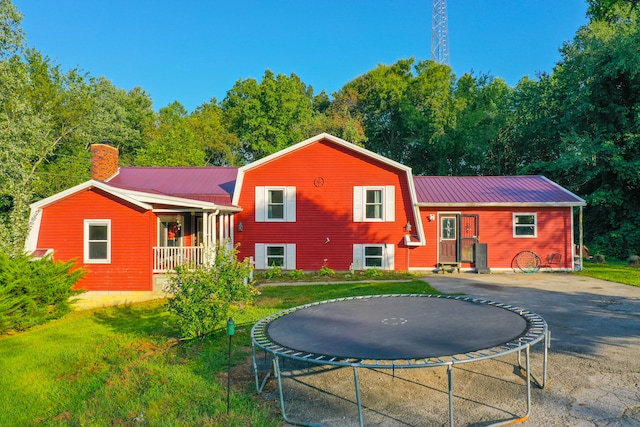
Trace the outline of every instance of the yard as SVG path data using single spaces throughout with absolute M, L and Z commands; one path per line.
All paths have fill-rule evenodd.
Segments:
M 237 310 L 233 315 L 237 325 L 233 343 L 233 356 L 231 410 L 227 415 L 227 364 L 229 339 L 223 329 L 202 340 L 178 342 L 175 323 L 160 301 L 124 307 L 72 313 L 64 318 L 28 332 L 0 338 L 0 425 L 24 426 L 39 425 L 130 425 L 145 425 L 278 426 L 283 423 L 277 405 L 266 405 L 261 397 L 256 396 L 254 383 L 249 368 L 251 326 L 257 320 L 282 309 L 308 302 L 347 296 L 395 293 L 438 293 L 423 281 L 415 279 L 406 282 L 388 282 L 276 286 L 260 285 L 261 294 L 253 306 Z M 640 270 L 621 264 L 610 263 L 606 265 L 587 264 L 581 275 L 589 275 L 640 287 Z
M 409 282 L 341 285 L 318 285 L 271 287 L 261 287 L 261 294 L 255 305 L 234 313 L 237 329 L 233 341 L 233 361 L 231 411 L 227 416 L 227 383 L 228 337 L 222 329 L 206 339 L 179 343 L 176 339 L 177 329 L 160 301 L 123 307 L 73 313 L 60 320 L 24 333 L 0 338 L 0 425 L 22 426 L 63 424 L 74 426 L 152 425 L 281 426 L 281 418 L 275 407 L 265 407 L 261 398 L 256 396 L 253 378 L 249 373 L 250 331 L 253 322 L 276 311 L 310 301 L 334 298 L 341 296 L 389 293 L 431 293 L 436 292 L 422 281 L 414 280 Z

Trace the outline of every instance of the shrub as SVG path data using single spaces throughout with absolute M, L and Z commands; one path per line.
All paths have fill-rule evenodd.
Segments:
M 71 289 L 85 273 L 80 269 L 73 270 L 74 261 L 56 262 L 50 257 L 35 259 L 23 254 L 11 257 L 0 251 L 0 335 L 12 331 L 23 331 L 27 329 L 61 317 L 70 312 L 72 307 L 69 298 L 83 291 Z
M 292 270 L 288 272 L 287 277 L 290 279 L 295 280 L 300 279 L 304 277 L 304 272 L 301 270 Z
M 365 270 L 364 276 L 367 278 L 380 278 L 384 276 L 385 275 L 383 271 L 377 268 L 372 268 Z
M 282 277 L 282 269 L 280 266 L 274 265 L 271 267 L 266 269 L 264 273 L 264 278 L 266 279 L 270 279 Z
M 170 278 L 166 290 L 170 296 L 167 300 L 167 306 L 169 311 L 177 316 L 182 337 L 186 339 L 201 337 L 212 331 L 228 318 L 232 304 L 248 303 L 257 292 L 252 284 L 248 283 L 252 268 L 250 260 L 246 259 L 241 262 L 236 259 L 237 250 L 221 245 L 215 250 L 215 264 L 207 266 L 180 266 L 176 268 L 176 274 Z
M 325 265 L 324 265 L 320 268 L 319 273 L 319 275 L 322 276 L 333 276 L 335 275 L 335 271 L 327 266 Z

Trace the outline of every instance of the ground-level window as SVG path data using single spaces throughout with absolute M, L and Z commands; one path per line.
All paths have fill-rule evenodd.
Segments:
M 534 213 L 513 213 L 513 233 L 514 237 L 537 237 L 537 215 Z
M 268 267 L 285 267 L 285 245 L 278 246 L 266 246 L 266 263 Z
M 353 261 L 352 266 L 354 270 L 358 270 L 376 268 L 390 270 L 394 269 L 394 244 L 355 244 L 353 247 Z
M 111 231 L 111 220 L 85 220 L 84 225 L 84 263 L 110 263 L 110 254 L 111 250 L 110 245 L 111 241 L 110 237 Z
M 364 246 L 364 264 L 365 268 L 383 268 L 383 251 L 384 247 L 381 245 L 377 245 L 373 246 Z
M 255 256 L 254 260 L 256 269 L 263 269 L 277 267 L 287 270 L 292 270 L 296 269 L 296 244 L 277 244 L 259 243 L 255 245 Z

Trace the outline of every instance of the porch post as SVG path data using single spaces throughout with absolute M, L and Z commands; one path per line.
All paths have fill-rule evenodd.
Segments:
M 203 239 L 202 241 L 204 245 L 204 247 L 208 247 L 209 246 L 209 242 L 210 236 L 208 224 L 209 222 L 209 215 L 208 211 L 205 210 L 203 213 Z
M 583 269 L 583 253 L 584 249 L 583 236 L 583 206 L 580 206 L 579 209 L 579 264 L 579 268 L 581 272 Z

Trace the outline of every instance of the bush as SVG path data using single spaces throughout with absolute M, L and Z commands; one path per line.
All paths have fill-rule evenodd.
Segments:
M 287 277 L 290 279 L 295 280 L 302 279 L 304 276 L 304 272 L 301 270 L 292 270 L 288 272 Z
M 182 337 L 186 339 L 201 337 L 212 331 L 228 318 L 231 306 L 235 304 L 248 303 L 257 292 L 254 286 L 248 283 L 252 268 L 249 258 L 240 263 L 236 258 L 237 250 L 228 248 L 224 246 L 218 246 L 215 252 L 215 264 L 208 266 L 180 266 L 176 268 L 176 274 L 170 278 L 166 290 L 170 296 L 167 301 L 168 310 L 177 316 Z
M 82 292 L 72 288 L 84 274 L 83 270 L 77 269 L 72 271 L 75 262 L 54 262 L 50 256 L 40 259 L 34 259 L 26 255 L 18 255 L 12 258 L 0 251 L 0 335 L 12 331 L 23 331 L 27 329 L 61 317 L 70 312 L 72 307 L 69 298 Z
M 282 277 L 282 269 L 280 266 L 274 265 L 265 270 L 264 273 L 264 278 L 267 279 L 279 278 Z

